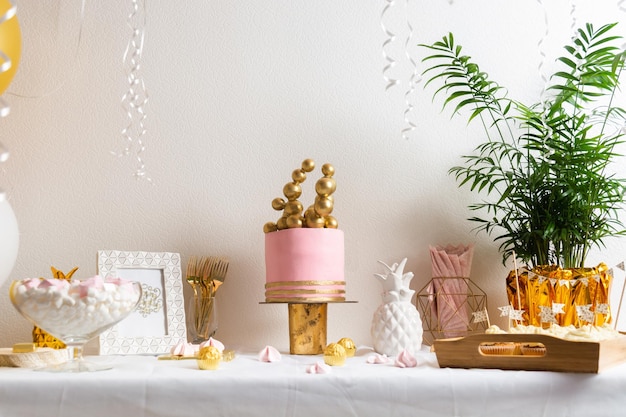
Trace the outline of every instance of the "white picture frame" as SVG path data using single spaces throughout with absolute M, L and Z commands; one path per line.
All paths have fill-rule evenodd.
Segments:
M 97 259 L 98 273 L 102 278 L 115 277 L 140 282 L 142 286 L 142 297 L 136 309 L 126 318 L 99 336 L 100 355 L 125 354 L 162 354 L 169 353 L 172 346 L 187 338 L 180 254 L 165 252 L 125 251 L 115 250 L 99 250 Z

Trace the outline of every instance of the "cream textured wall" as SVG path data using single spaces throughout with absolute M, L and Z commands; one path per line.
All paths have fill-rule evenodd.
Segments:
M 126 23 L 130 1 L 87 1 L 83 19 L 80 13 L 81 0 L 21 1 L 17 3 L 24 37 L 22 65 L 6 97 L 11 106 L 11 115 L 1 120 L 2 140 L 13 154 L 0 168 L 0 187 L 5 188 L 20 225 L 20 251 L 11 279 L 48 275 L 51 264 L 64 271 L 78 265 L 81 278 L 96 274 L 96 250 L 107 249 L 181 252 L 184 267 L 190 255 L 219 254 L 231 257 L 229 277 L 218 293 L 220 324 L 217 337 L 232 348 L 257 350 L 267 344 L 288 350 L 287 306 L 258 304 L 264 299 L 263 223 L 278 217 L 269 204 L 304 158 L 335 164 L 337 185 L 335 214 L 346 237 L 347 298 L 359 303 L 329 306 L 328 341 L 349 335 L 359 344 L 370 344 L 370 321 L 380 299 L 380 285 L 372 275 L 382 271 L 376 260 L 392 263 L 408 256 L 408 269 L 416 274 L 411 287 L 419 291 L 430 278 L 429 244 L 476 243 L 472 278 L 487 292 L 493 320 L 505 300 L 503 279 L 510 265 L 502 266 L 497 247 L 488 236 L 473 234 L 466 207 L 476 196 L 458 187 L 446 171 L 481 140 L 479 126 L 467 126 L 462 118 L 451 120 L 419 85 L 415 101 L 418 127 L 408 140 L 402 138 L 405 83 L 385 93 L 383 77 L 381 11 L 386 2 L 353 0 L 183 1 L 148 0 L 143 75 L 150 97 L 147 110 L 145 164 L 153 183 L 134 179 L 135 160 L 111 156 L 126 146 L 120 132 L 127 121 L 119 100 L 127 87 L 121 59 L 130 35 Z M 616 2 L 546 0 L 546 16 L 541 1 L 396 1 L 386 23 L 404 34 L 404 9 L 409 3 L 415 34 L 412 44 L 435 41 L 451 30 L 477 62 L 517 98 L 535 100 L 543 86 L 539 72 L 540 50 L 547 52 L 546 69 L 570 35 L 572 19 L 602 23 L 626 18 Z M 9 304 L 7 281 L 0 290 L 0 347 L 29 339 L 31 327 Z M 611 241 L 608 250 L 593 253 L 590 262 L 618 263 L 625 256 L 626 240 Z M 402 61 L 404 39 L 399 37 L 390 52 Z M 314 197 L 309 178 L 302 201 L 308 206 Z M 394 74 L 406 80 L 411 68 L 399 63 Z

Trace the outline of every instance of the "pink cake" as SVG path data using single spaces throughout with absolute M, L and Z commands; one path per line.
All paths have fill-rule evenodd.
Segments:
M 280 230 L 265 234 L 266 292 L 266 302 L 318 302 L 345 301 L 344 258 L 344 235 L 342 230 L 327 228 L 295 228 Z

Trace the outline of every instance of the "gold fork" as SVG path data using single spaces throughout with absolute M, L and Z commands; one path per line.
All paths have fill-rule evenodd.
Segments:
M 212 297 L 212 272 L 219 258 L 213 257 L 203 257 L 202 260 L 200 270 L 200 279 L 203 291 L 203 297 Z
M 187 266 L 187 270 L 186 279 L 192 288 L 195 296 L 198 294 L 197 289 L 197 260 L 196 256 L 191 256 L 188 262 Z
M 219 258 L 211 275 L 211 280 L 213 285 L 212 296 L 215 296 L 217 290 L 221 284 L 223 284 L 227 274 L 229 266 L 229 260 L 225 258 Z

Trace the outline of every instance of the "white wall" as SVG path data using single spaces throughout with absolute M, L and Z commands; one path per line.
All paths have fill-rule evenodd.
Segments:
M 511 265 L 503 266 L 495 244 L 488 236 L 473 234 L 466 205 L 477 199 L 467 189 L 460 190 L 446 171 L 481 140 L 479 126 L 467 126 L 462 118 L 451 120 L 419 85 L 415 100 L 417 129 L 408 140 L 402 138 L 405 83 L 410 71 L 404 57 L 405 1 L 396 1 L 385 22 L 400 35 L 390 52 L 400 61 L 393 74 L 405 82 L 388 92 L 384 90 L 381 18 L 384 1 L 279 0 L 181 1 L 148 0 L 143 75 L 149 94 L 145 162 L 152 183 L 134 179 L 135 160 L 111 156 L 126 146 L 120 132 L 127 121 L 119 101 L 127 86 L 121 58 L 130 35 L 126 23 L 131 1 L 87 1 L 83 18 L 80 13 L 81 0 L 21 1 L 17 3 L 24 37 L 22 66 L 5 97 L 11 104 L 11 115 L 1 120 L 2 140 L 12 153 L 10 160 L 0 166 L 0 186 L 6 190 L 20 225 L 20 251 L 11 279 L 48 275 L 51 264 L 64 271 L 79 265 L 78 277 L 95 275 L 97 249 L 113 249 L 181 252 L 184 268 L 189 255 L 227 255 L 232 261 L 227 281 L 219 291 L 220 327 L 216 336 L 232 348 L 256 350 L 267 344 L 288 350 L 287 306 L 258 304 L 264 300 L 263 224 L 278 217 L 269 204 L 304 158 L 335 164 L 337 184 L 335 213 L 346 236 L 347 298 L 359 303 L 329 306 L 328 341 L 350 336 L 359 344 L 370 344 L 369 324 L 380 299 L 380 285 L 372 275 L 382 270 L 376 259 L 389 263 L 409 257 L 407 269 L 416 273 L 411 287 L 419 291 L 430 278 L 429 244 L 477 242 L 472 277 L 488 294 L 492 320 L 497 322 L 497 306 L 505 304 L 504 277 Z M 408 1 L 415 36 L 411 44 L 435 41 L 451 30 L 477 62 L 517 98 L 535 101 L 542 87 L 540 50 L 548 54 L 543 66 L 548 69 L 571 33 L 572 20 L 605 23 L 626 17 L 614 1 L 568 1 Z M 0 347 L 30 339 L 31 326 L 10 306 L 7 281 L 0 290 Z M 589 262 L 615 264 L 624 258 L 626 240 L 611 241 L 608 250 L 593 254 Z M 305 188 L 304 205 L 312 203 L 313 190 Z M 423 54 L 411 45 L 410 54 Z M 76 52 L 78 33 L 83 37 Z M 320 176 L 318 169 L 308 185 Z

